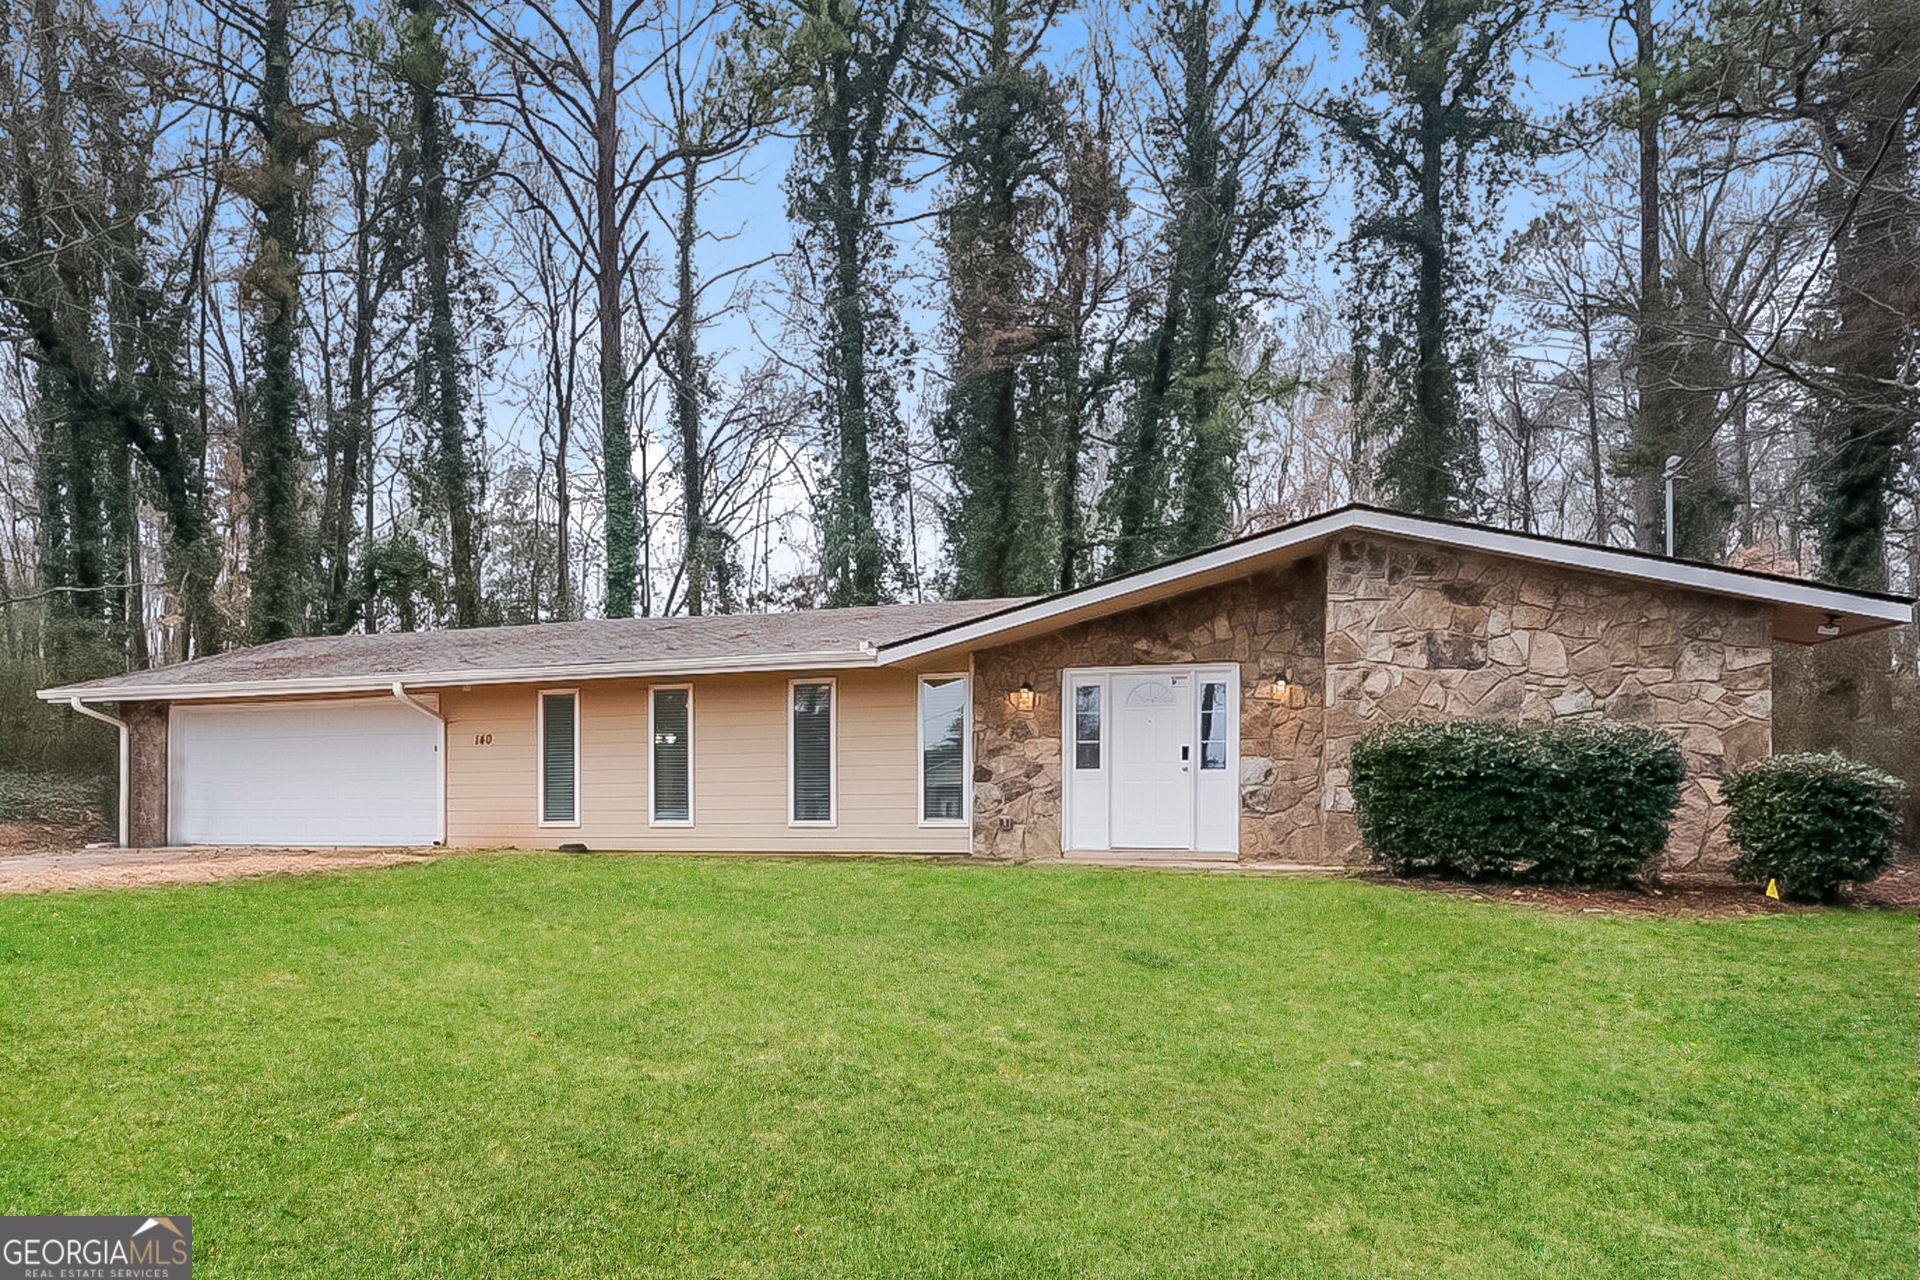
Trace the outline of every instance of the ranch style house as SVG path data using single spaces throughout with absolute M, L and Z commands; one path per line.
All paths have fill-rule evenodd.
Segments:
M 1771 752 L 1774 646 L 1811 645 L 1912 621 L 1912 600 L 1353 505 L 1153 568 L 1054 596 L 748 615 L 587 621 L 520 627 L 295 639 L 42 692 L 40 698 L 119 726 L 122 844 L 584 846 L 598 850 L 929 853 L 1011 860 L 1086 856 L 1340 864 L 1363 860 L 1346 777 L 1352 742 L 1378 723 L 1435 716 L 1525 721 L 1604 717 L 1659 727 L 1678 738 L 1688 772 L 1666 866 L 1713 866 L 1723 859 L 1716 779 Z

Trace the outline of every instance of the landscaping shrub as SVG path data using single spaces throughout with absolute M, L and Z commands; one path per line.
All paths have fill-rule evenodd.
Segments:
M 1684 772 L 1679 747 L 1669 735 L 1650 729 L 1601 720 L 1519 726 L 1473 721 L 1425 721 L 1381 727 L 1360 739 L 1353 749 L 1350 785 L 1363 837 L 1371 850 L 1396 874 L 1427 872 L 1471 878 L 1521 878 L 1544 883 L 1618 884 L 1643 873 L 1664 847 Z
M 1726 778 L 1721 791 L 1729 809 L 1728 834 L 1739 851 L 1730 868 L 1737 879 L 1758 886 L 1776 879 L 1783 896 L 1805 900 L 1830 900 L 1843 883 L 1863 883 L 1877 877 L 1892 859 L 1894 835 L 1900 814 L 1901 780 L 1832 752 L 1779 755 Z

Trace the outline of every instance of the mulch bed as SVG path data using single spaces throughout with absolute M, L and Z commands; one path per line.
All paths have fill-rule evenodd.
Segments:
M 1709 917 L 1790 913 L 1836 909 L 1823 906 L 1776 901 L 1757 891 L 1714 876 L 1668 875 L 1659 885 L 1618 890 L 1587 890 L 1572 888 L 1453 881 L 1420 877 L 1397 877 L 1380 873 L 1367 877 L 1378 882 L 1446 895 L 1569 913 Z M 1842 908 L 1912 911 L 1920 908 L 1920 865 L 1902 864 L 1843 898 Z

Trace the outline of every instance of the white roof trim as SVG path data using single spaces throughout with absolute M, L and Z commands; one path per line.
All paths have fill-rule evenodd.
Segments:
M 185 701 L 265 697 L 286 697 L 365 692 L 391 693 L 396 683 L 413 688 L 668 676 L 672 677 L 772 671 L 862 668 L 878 665 L 870 649 L 750 655 L 740 657 L 573 664 L 432 671 L 411 671 L 300 679 L 265 679 L 189 684 L 122 685 L 106 688 L 71 686 L 41 690 L 37 695 L 43 701 L 64 703 L 77 696 L 84 702 Z
M 1181 578 L 1195 576 L 1340 531 L 1342 513 L 1335 513 L 1259 538 L 1245 540 L 1118 579 L 1114 579 L 977 620 L 883 647 L 879 659 L 884 663 L 904 661 L 928 654 L 968 645 L 1017 626 L 1021 626 L 1146 593 Z
M 1354 525 L 1403 536 L 1456 543 L 1502 555 L 1600 572 L 1731 596 L 1899 623 L 1912 621 L 1912 604 L 1850 590 L 1729 570 L 1706 565 L 1633 554 L 1598 545 L 1560 543 L 1520 534 L 1437 523 L 1395 513 L 1351 511 Z
M 1486 551 L 1495 554 L 1700 591 L 1895 623 L 1911 622 L 1914 612 L 1909 604 L 1845 590 L 1754 575 L 1690 563 L 1635 555 L 1596 545 L 1573 544 L 1363 508 L 1348 508 L 1151 569 L 883 647 L 879 661 L 891 664 L 955 648 L 973 646 L 1003 632 L 1072 613 L 1085 613 L 1107 603 L 1121 609 L 1130 597 L 1153 594 L 1171 583 L 1354 531 L 1380 533 Z

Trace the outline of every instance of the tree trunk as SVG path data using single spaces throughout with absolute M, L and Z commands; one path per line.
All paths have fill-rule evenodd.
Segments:
M 1582 298 L 1579 315 L 1584 361 L 1585 406 L 1588 422 L 1588 447 L 1593 507 L 1593 543 L 1606 546 L 1611 538 L 1604 480 L 1603 450 L 1597 404 L 1597 391 L 1592 338 L 1592 316 Z
M 1436 87 L 1433 98 L 1421 103 L 1422 128 L 1420 166 L 1419 245 L 1415 307 L 1416 383 L 1415 388 L 1416 428 L 1427 437 L 1412 456 L 1411 466 L 1400 473 L 1404 482 L 1398 497 L 1409 512 L 1439 519 L 1453 515 L 1454 478 L 1451 466 L 1457 415 L 1447 341 L 1446 280 L 1447 264 L 1445 214 L 1442 191 L 1445 140 L 1438 120 L 1442 109 Z
M 1739 398 L 1733 417 L 1734 441 L 1734 464 L 1737 470 L 1734 485 L 1739 514 L 1738 539 L 1740 548 L 1751 548 L 1756 540 L 1753 504 L 1753 466 L 1749 419 L 1750 395 L 1754 372 L 1748 371 L 1743 374 L 1736 392 Z
M 467 628 L 481 625 L 481 588 L 472 464 L 468 449 L 462 389 L 460 342 L 454 315 L 451 276 L 460 215 L 447 194 L 447 135 L 438 84 L 417 71 L 411 87 L 418 159 L 417 185 L 428 314 L 421 355 L 425 364 L 429 417 L 437 444 L 437 478 L 449 520 L 454 625 Z M 435 0 L 409 0 L 408 11 L 428 18 L 429 26 L 415 37 L 428 42 L 436 40 L 440 9 Z M 438 64 L 435 57 L 416 58 L 422 66 Z
M 1109 569 L 1114 573 L 1125 573 L 1150 566 L 1158 560 L 1158 538 L 1165 501 L 1165 435 L 1166 399 L 1173 377 L 1175 340 L 1182 320 L 1180 291 L 1177 282 L 1170 281 L 1164 309 L 1152 340 L 1147 376 L 1137 393 L 1131 421 L 1113 462 L 1117 489 L 1116 530 Z
M 617 198 L 620 186 L 619 149 L 615 73 L 615 11 L 611 0 L 600 0 L 596 24 L 599 61 L 595 113 L 595 167 L 596 271 L 602 454 L 605 482 L 605 522 L 607 553 L 605 616 L 624 619 L 634 615 L 638 546 L 631 438 L 627 416 L 627 384 L 621 299 L 623 274 Z
M 684 525 L 684 572 L 686 580 L 686 604 L 688 616 L 702 616 L 706 606 L 706 588 L 713 575 L 714 548 L 709 545 L 704 488 L 705 455 L 702 429 L 697 344 L 697 300 L 693 260 L 697 231 L 698 163 L 691 159 L 685 162 L 676 235 L 677 311 L 673 351 L 675 419 L 680 439 Z
M 557 579 L 554 594 L 554 614 L 557 620 L 574 620 L 578 615 L 571 557 L 571 505 L 569 459 L 572 426 L 573 392 L 570 373 L 562 368 L 569 357 L 560 340 L 558 315 L 552 319 L 550 366 L 555 396 L 555 435 L 554 468 L 556 515 L 556 552 Z
M 305 562 L 301 533 L 300 385 L 296 364 L 298 332 L 300 177 L 311 149 L 307 122 L 297 117 L 292 104 L 292 0 L 266 0 L 263 15 L 263 51 L 259 112 L 263 154 L 256 177 L 256 230 L 259 254 L 249 270 L 249 284 L 260 302 L 260 371 L 250 450 L 248 495 L 252 541 L 249 551 L 249 627 L 253 643 L 264 643 L 300 634 L 305 630 Z
M 356 505 L 360 497 L 362 463 L 371 429 L 369 385 L 376 315 L 372 213 L 367 153 L 361 151 L 350 156 L 351 200 L 355 216 L 352 321 L 348 342 L 345 404 L 329 423 L 329 462 L 338 454 L 337 470 L 326 493 L 320 532 L 326 564 L 324 627 L 331 634 L 346 634 L 361 620 L 364 602 L 352 580 L 351 561 Z
M 855 152 L 854 124 L 846 107 L 851 91 L 844 68 L 836 68 L 834 115 L 828 127 L 827 148 L 830 159 L 833 205 L 830 230 L 832 255 L 831 295 L 827 301 L 832 324 L 837 460 L 825 533 L 830 603 L 837 606 L 878 604 L 881 600 L 883 564 L 873 499 L 864 288 L 866 201 Z
M 1920 295 L 1920 263 L 1916 261 L 1915 199 L 1904 178 L 1911 170 L 1906 137 L 1906 105 L 1893 114 L 1874 114 L 1871 104 L 1861 104 L 1865 118 L 1852 132 L 1835 120 L 1826 124 L 1830 142 L 1858 202 L 1851 225 L 1838 230 L 1834 240 L 1833 308 L 1839 322 L 1829 347 L 1836 389 L 1820 417 L 1815 436 L 1820 455 L 1815 466 L 1821 576 L 1839 586 L 1885 591 L 1889 583 L 1886 543 L 1891 501 L 1902 446 L 1915 438 L 1910 404 L 1895 389 L 1902 385 L 1908 321 L 1890 301 L 1900 296 L 1894 273 L 1907 275 L 1913 296 Z
M 1633 0 L 1638 108 L 1639 283 L 1636 367 L 1636 460 L 1633 484 L 1635 545 L 1640 551 L 1661 551 L 1665 529 L 1662 472 L 1672 441 L 1662 398 L 1668 390 L 1663 368 L 1666 355 L 1665 290 L 1662 275 L 1660 179 L 1660 119 L 1653 80 L 1656 52 L 1651 0 Z

